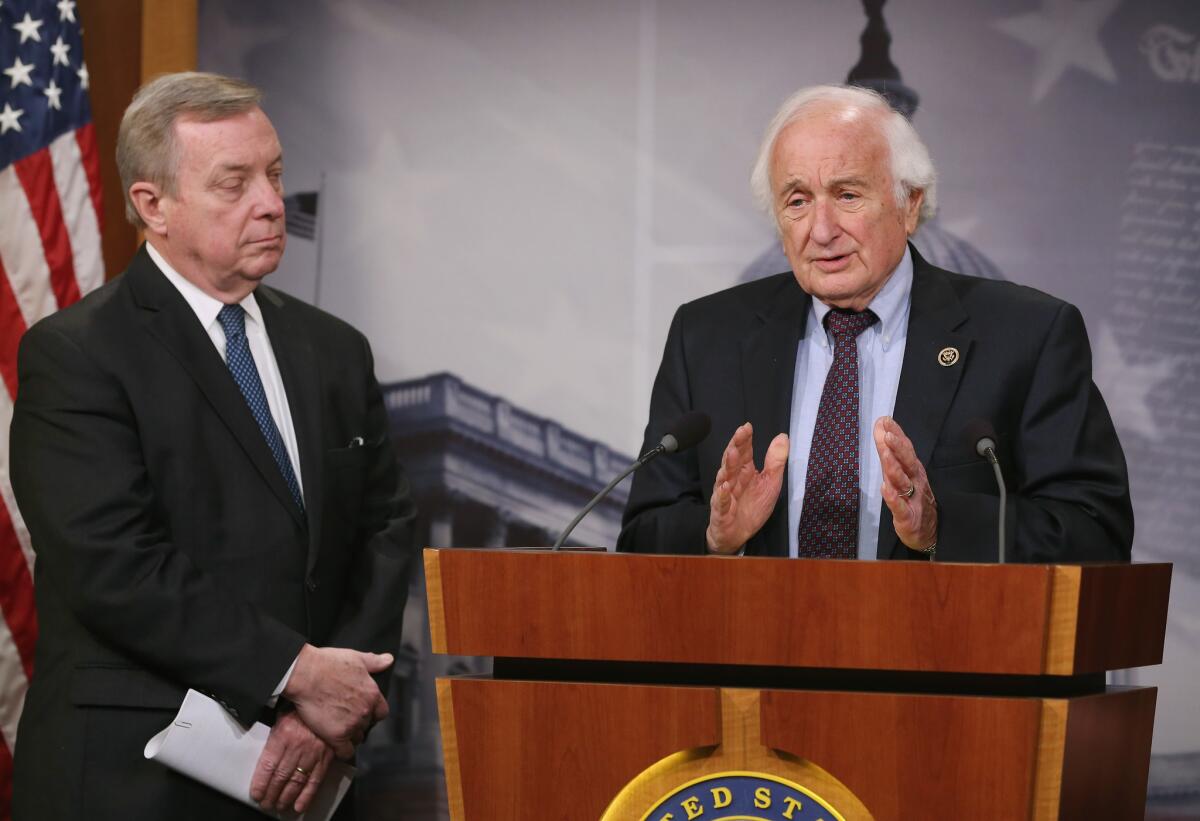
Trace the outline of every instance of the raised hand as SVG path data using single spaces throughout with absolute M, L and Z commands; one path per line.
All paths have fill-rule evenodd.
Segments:
M 738 552 L 763 525 L 772 513 L 780 492 L 789 449 L 789 440 L 787 434 L 779 434 L 772 441 L 765 456 L 763 469 L 759 471 L 754 464 L 752 426 L 748 421 L 736 430 L 725 450 L 715 481 L 710 503 L 710 521 L 705 536 L 710 553 L 729 554 Z
M 916 456 L 912 443 L 894 419 L 885 415 L 876 420 L 872 431 L 882 469 L 882 499 L 891 512 L 896 533 L 905 546 L 917 552 L 926 552 L 936 544 L 938 525 L 937 505 L 924 467 Z

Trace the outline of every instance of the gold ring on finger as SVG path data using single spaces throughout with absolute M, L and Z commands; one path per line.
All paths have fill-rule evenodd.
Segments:
M 911 484 L 908 490 L 902 494 L 903 497 L 908 498 L 912 498 L 915 492 L 915 485 Z

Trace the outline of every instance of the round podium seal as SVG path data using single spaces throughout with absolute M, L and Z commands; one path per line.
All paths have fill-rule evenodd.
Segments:
M 702 818 L 706 821 L 845 821 L 842 815 L 828 803 L 810 790 L 788 780 L 768 773 L 747 771 L 729 771 L 709 774 L 681 785 L 655 803 L 641 821 L 691 821 Z

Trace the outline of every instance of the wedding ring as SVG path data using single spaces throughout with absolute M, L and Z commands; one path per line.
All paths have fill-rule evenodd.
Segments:
M 302 768 L 298 766 L 295 769 L 295 771 L 303 776 L 307 777 L 308 773 Z
M 912 498 L 915 492 L 915 485 L 910 484 L 910 487 L 905 493 L 901 494 L 904 498 Z

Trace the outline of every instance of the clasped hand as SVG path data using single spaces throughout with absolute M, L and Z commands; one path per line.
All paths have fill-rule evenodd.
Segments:
M 251 797 L 267 809 L 304 811 L 310 804 L 326 774 L 334 757 L 349 759 L 371 725 L 388 715 L 387 703 L 371 676 L 389 668 L 393 660 L 391 654 L 374 654 L 339 648 L 319 648 L 306 644 L 302 649 L 282 694 L 287 701 L 271 731 L 251 782 Z

